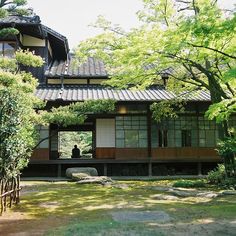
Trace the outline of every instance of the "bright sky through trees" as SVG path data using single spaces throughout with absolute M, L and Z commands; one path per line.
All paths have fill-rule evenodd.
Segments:
M 120 24 L 123 28 L 128 29 L 137 26 L 138 22 L 135 13 L 142 8 L 142 0 L 66 0 L 68 1 L 60 0 L 50 0 L 46 1 L 36 0 L 28 0 L 28 5 L 33 8 L 36 13 L 41 17 L 42 23 L 52 28 L 60 33 L 64 35 L 68 38 L 70 47 L 71 49 L 78 44 L 78 42 L 87 38 L 96 35 L 101 31 L 92 27 L 88 27 L 88 25 L 95 22 L 98 15 L 103 15 L 109 20 L 116 24 Z M 231 8 L 232 10 L 234 4 L 236 4 L 236 0 L 218 0 L 220 5 L 224 8 Z

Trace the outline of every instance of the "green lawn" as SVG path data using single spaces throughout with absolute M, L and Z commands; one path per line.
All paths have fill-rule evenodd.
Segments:
M 161 186 L 172 185 L 171 181 L 129 181 L 118 183 L 122 186 L 115 187 L 95 185 L 79 185 L 75 183 L 69 182 L 50 183 L 46 182 L 23 182 L 23 188 L 21 200 L 21 204 L 15 207 L 0 219 L 0 231 L 6 233 L 3 235 L 16 235 L 20 233 L 25 233 L 29 235 L 86 235 L 192 235 L 235 235 L 236 229 L 236 196 L 222 196 L 212 199 L 196 197 L 181 198 L 175 201 L 165 200 L 157 200 L 152 196 L 162 192 L 155 189 L 156 186 Z M 167 213 L 170 217 L 170 221 L 161 223 L 154 220 L 138 222 L 121 222 L 115 221 L 112 217 L 112 212 L 122 212 L 124 211 L 136 212 L 151 211 L 149 212 L 159 211 Z

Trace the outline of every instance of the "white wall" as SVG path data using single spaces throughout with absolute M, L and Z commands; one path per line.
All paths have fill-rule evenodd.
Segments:
M 23 35 L 22 40 L 23 47 L 24 46 L 30 46 L 41 47 L 45 47 L 46 43 L 44 39 L 41 39 L 37 38 L 27 35 Z
M 96 147 L 115 147 L 115 119 L 96 119 Z
M 39 140 L 41 140 L 45 138 L 49 137 L 49 127 L 45 126 L 38 126 L 37 128 L 39 131 Z M 36 148 L 49 148 L 49 139 L 44 140 L 41 144 L 40 142 L 40 145 Z

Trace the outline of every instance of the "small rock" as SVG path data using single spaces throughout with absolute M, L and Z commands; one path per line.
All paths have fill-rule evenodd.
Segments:
M 173 188 L 167 187 L 159 186 L 155 186 L 150 188 L 153 190 L 159 191 L 163 192 L 171 190 Z
M 167 192 L 175 196 L 180 197 L 192 197 L 196 195 L 197 194 L 194 194 L 190 192 L 183 191 L 177 190 L 170 190 Z
M 179 198 L 175 196 L 168 195 L 162 194 L 157 194 L 153 196 L 154 199 L 161 200 L 178 200 Z
M 77 181 L 82 180 L 88 177 L 89 177 L 89 175 L 85 173 L 72 173 L 72 177 L 71 175 L 72 180 Z
M 76 182 L 79 184 L 96 184 L 107 185 L 109 183 L 113 183 L 113 180 L 110 178 L 105 176 L 101 176 L 97 177 L 87 176 L 89 177 L 85 177 L 85 178 Z
M 236 195 L 236 190 L 226 190 L 228 191 L 223 191 L 222 194 L 225 195 Z
M 199 197 L 210 198 L 215 198 L 219 196 L 219 194 L 218 193 L 208 192 L 201 192 L 203 193 L 199 193 L 195 196 Z
M 114 184 L 113 187 L 123 189 L 127 189 L 130 187 L 128 185 L 124 184 Z
M 66 175 L 68 178 L 72 178 L 72 174 L 78 173 L 82 173 L 86 174 L 90 176 L 98 176 L 98 173 L 96 168 L 90 167 L 76 167 L 74 168 L 67 168 L 66 171 Z
M 118 212 L 111 212 L 112 217 L 115 221 L 123 223 L 132 222 L 148 222 L 152 221 L 160 223 L 165 223 L 170 221 L 171 219 L 169 215 L 166 212 L 162 211 L 120 211 Z

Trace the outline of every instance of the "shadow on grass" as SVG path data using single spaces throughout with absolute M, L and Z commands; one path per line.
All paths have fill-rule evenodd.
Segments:
M 29 219 L 24 218 L 17 220 L 0 220 L 0 227 L 2 232 L 21 232 L 35 230 L 41 234 L 49 229 L 61 226 L 65 227 L 53 230 L 49 235 L 92 235 L 92 233 L 100 232 L 100 235 L 166 235 L 164 231 L 165 227 L 173 228 L 175 224 L 184 224 L 182 225 L 195 224 L 199 225 L 207 223 L 201 223 L 201 219 L 211 219 L 207 224 L 211 224 L 222 219 L 230 219 L 235 217 L 236 209 L 236 201 L 235 196 L 226 196 L 217 198 L 204 202 L 197 198 L 191 198 L 181 199 L 177 201 L 156 200 L 151 197 L 159 192 L 148 187 L 156 183 L 148 183 L 140 181 L 138 182 L 127 182 L 127 189 L 122 189 L 97 185 L 79 185 L 75 183 L 50 183 L 39 185 L 34 185 L 26 186 L 23 192 L 22 200 L 20 205 L 14 208 L 14 211 L 27 216 Z M 110 213 L 113 211 L 121 211 L 123 210 L 132 210 L 141 211 L 145 210 L 158 211 L 164 211 L 169 214 L 173 221 L 168 224 L 163 224 L 158 226 L 155 222 L 146 222 L 141 224 L 127 223 L 122 224 L 113 220 Z M 120 231 L 120 234 L 115 233 Z M 124 233 L 129 231 L 129 234 Z M 58 234 L 61 232 L 65 234 Z

